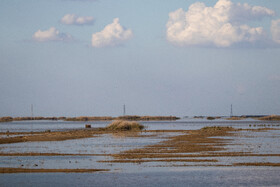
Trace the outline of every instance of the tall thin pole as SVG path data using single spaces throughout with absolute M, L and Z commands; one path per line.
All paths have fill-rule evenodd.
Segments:
M 123 106 L 123 116 L 127 115 L 126 114 L 126 111 L 125 104 Z
M 233 115 L 233 112 L 232 105 L 231 103 L 231 108 L 230 117 L 234 116 Z
M 33 104 L 31 104 L 31 120 L 33 120 Z

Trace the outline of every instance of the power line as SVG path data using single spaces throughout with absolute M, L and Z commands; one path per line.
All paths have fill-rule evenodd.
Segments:
M 31 118 L 33 121 L 33 104 L 31 104 Z

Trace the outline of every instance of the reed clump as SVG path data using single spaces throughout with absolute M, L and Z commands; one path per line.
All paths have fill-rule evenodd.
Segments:
M 105 130 L 118 131 L 139 131 L 145 128 L 144 127 L 144 126 L 137 122 L 133 121 L 117 120 L 114 121 L 105 128 Z

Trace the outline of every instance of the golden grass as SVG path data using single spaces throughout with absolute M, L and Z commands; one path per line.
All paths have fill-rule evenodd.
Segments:
M 220 138 L 213 138 L 216 136 L 232 136 L 231 131 L 235 131 L 235 129 L 231 127 L 206 127 L 199 130 L 190 130 L 187 134 L 171 137 L 167 140 L 166 140 L 154 145 L 150 145 L 143 148 L 138 149 L 134 149 L 122 152 L 118 154 L 114 154 L 113 157 L 116 159 L 131 159 L 152 158 L 163 158 L 180 157 L 178 153 L 203 153 L 216 151 L 220 151 L 224 149 L 223 145 L 227 140 Z M 180 156 L 184 157 L 183 155 Z
M 138 123 L 139 122 L 131 121 L 120 120 L 116 120 L 114 121 L 105 128 L 106 130 L 115 131 L 139 131 L 145 128 L 144 127 L 144 126 Z
M 244 117 L 232 116 L 234 117 L 227 118 L 227 120 L 244 120 L 246 118 Z
M 21 136 L 9 137 L 0 139 L 0 144 L 16 143 L 23 142 L 45 141 L 61 141 L 71 139 L 77 139 L 93 137 L 96 135 L 104 133 L 104 132 L 98 129 L 94 130 L 89 130 L 83 129 L 81 130 L 59 131 L 55 132 L 47 131 L 34 134 L 30 133 L 31 134 L 24 134 Z M 8 134 L 10 133 L 5 133 Z

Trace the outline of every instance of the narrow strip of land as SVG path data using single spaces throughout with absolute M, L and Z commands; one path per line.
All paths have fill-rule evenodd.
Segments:
M 104 169 L 40 169 L 22 168 L 0 168 L 0 173 L 86 173 L 95 172 L 108 171 L 110 170 Z

